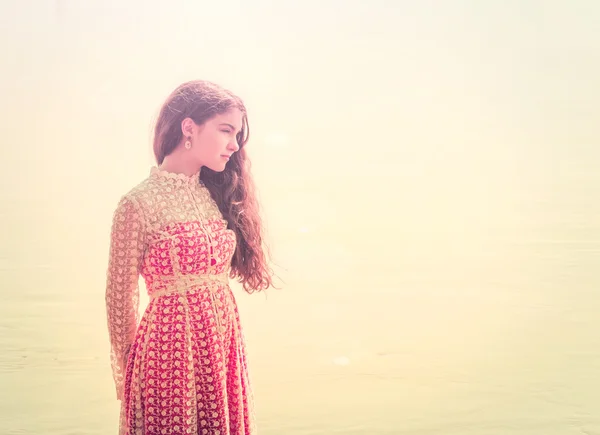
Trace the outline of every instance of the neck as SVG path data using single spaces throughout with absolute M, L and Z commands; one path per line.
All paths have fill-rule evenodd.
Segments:
M 198 173 L 202 169 L 196 165 L 191 159 L 185 158 L 177 149 L 172 153 L 165 157 L 161 165 L 159 165 L 159 169 L 169 172 L 179 174 L 183 174 L 187 176 L 192 176 Z

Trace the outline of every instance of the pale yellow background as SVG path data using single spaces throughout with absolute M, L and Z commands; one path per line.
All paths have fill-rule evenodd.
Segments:
M 600 433 L 600 172 L 600 3 L 596 1 L 442 1 L 147 1 L 5 0 L 0 3 L 0 133 L 2 140 L 0 210 L 0 426 L 2 434 L 116 434 L 118 408 L 110 373 L 104 306 L 104 282 L 111 215 L 120 196 L 146 176 L 153 162 L 150 147 L 152 123 L 165 96 L 182 81 L 199 78 L 215 80 L 244 97 L 250 113 L 251 139 L 249 147 L 282 290 L 248 297 L 236 288 L 248 339 L 261 434 L 575 435 Z

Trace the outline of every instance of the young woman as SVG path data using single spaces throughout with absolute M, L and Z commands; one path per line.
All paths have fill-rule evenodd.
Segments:
M 228 283 L 230 278 L 239 280 L 247 292 L 264 290 L 272 286 L 272 276 L 263 247 L 261 222 L 244 147 L 248 139 L 248 123 L 246 109 L 241 99 L 222 87 L 206 81 L 193 81 L 180 85 L 164 103 L 155 127 L 154 150 L 157 163 L 146 179 L 121 197 L 113 216 L 106 293 L 107 318 L 111 348 L 111 364 L 118 398 L 121 402 L 120 435 L 195 434 L 246 435 L 255 433 L 251 387 L 249 383 L 244 339 L 235 300 Z M 150 302 L 142 317 L 138 319 L 138 279 L 140 274 L 145 280 Z

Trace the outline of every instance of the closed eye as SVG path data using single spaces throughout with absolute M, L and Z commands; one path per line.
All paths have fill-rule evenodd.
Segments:
M 223 123 L 219 125 L 221 126 L 219 127 L 225 127 L 220 130 L 225 133 L 231 134 L 235 131 L 235 127 L 232 125 L 228 123 Z

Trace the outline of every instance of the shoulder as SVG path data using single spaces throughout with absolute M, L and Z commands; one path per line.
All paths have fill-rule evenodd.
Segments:
M 131 188 L 121 195 L 118 201 L 116 208 L 115 213 L 134 212 L 142 214 L 151 197 L 153 192 L 153 188 L 151 180 L 147 178 Z

